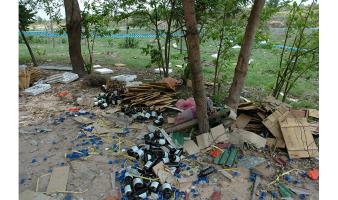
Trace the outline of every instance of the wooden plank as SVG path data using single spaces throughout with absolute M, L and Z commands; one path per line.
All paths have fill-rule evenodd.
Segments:
M 236 120 L 235 124 L 236 128 L 242 128 L 246 127 L 247 124 L 251 121 L 252 117 L 248 115 L 244 114 L 240 114 Z
M 282 135 L 278 121 L 278 120 L 281 116 L 287 112 L 288 112 L 288 108 L 284 107 L 286 106 L 281 105 L 277 110 L 262 121 L 262 122 L 267 129 L 276 137 L 279 143 L 283 143 L 283 135 Z
M 312 133 L 305 118 L 300 119 L 292 118 L 281 118 L 279 121 L 281 129 L 287 149 L 290 158 L 298 158 L 317 157 L 319 153 L 318 148 L 315 143 Z
M 49 200 L 50 198 L 50 197 L 40 192 L 35 192 L 31 190 L 25 190 L 25 191 L 20 193 L 19 198 L 19 200 Z
M 199 153 L 200 149 L 199 148 L 193 140 L 187 140 L 189 141 L 185 141 L 183 145 L 183 151 L 188 153 L 188 155 L 191 155 Z
M 155 104 L 169 100 L 173 99 L 169 97 L 166 98 L 160 99 L 153 101 L 151 101 L 144 104 L 147 106 L 155 105 Z
M 315 109 L 308 109 L 309 113 L 308 115 L 311 117 L 313 117 L 319 119 L 319 111 Z
M 69 166 L 65 166 L 61 167 L 57 167 L 53 168 L 53 171 L 51 175 L 50 181 L 47 187 L 47 193 L 51 193 L 63 191 L 67 191 L 66 190 L 69 174 L 69 170 L 70 170 Z
M 266 143 L 267 146 L 271 148 L 274 147 L 281 148 L 285 148 L 285 143 L 283 140 L 281 143 L 281 140 L 277 140 L 276 138 L 266 138 L 267 142 Z
M 208 133 L 205 133 L 201 134 L 197 136 L 196 137 L 196 138 L 198 145 L 199 148 L 202 149 L 209 147 L 213 142 L 212 136 Z
M 252 132 L 240 129 L 234 128 L 233 130 L 234 133 L 240 135 L 241 140 L 245 142 L 253 145 L 257 148 L 264 148 L 266 144 L 266 139 Z
M 224 124 L 221 124 L 217 126 L 210 129 L 210 132 L 213 139 L 216 143 L 223 142 L 229 139 L 228 137 L 229 136 L 225 134 L 225 129 L 223 125 Z
M 299 118 L 307 118 L 308 116 L 308 110 L 290 110 L 288 117 Z

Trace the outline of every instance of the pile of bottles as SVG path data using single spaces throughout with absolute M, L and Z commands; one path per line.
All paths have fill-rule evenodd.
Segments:
M 161 112 L 154 110 L 149 107 L 136 107 L 125 105 L 123 107 L 122 105 L 121 111 L 125 113 L 126 115 L 130 116 L 136 121 L 141 123 L 148 120 L 153 120 L 155 126 L 161 126 L 164 122 L 164 118 Z
M 121 93 L 117 90 L 112 91 L 114 92 L 109 92 L 103 93 L 105 92 L 100 93 L 97 97 L 94 98 L 94 106 L 97 106 L 101 108 L 102 109 L 104 109 L 111 105 L 117 105 L 121 104 L 122 100 Z
M 152 169 L 155 165 L 161 162 L 168 166 L 173 170 L 175 174 L 180 172 L 180 164 L 183 148 L 176 148 L 169 144 L 165 138 L 160 131 L 156 130 L 156 131 L 147 133 L 144 137 L 145 143 L 141 145 L 137 146 L 133 146 L 127 150 L 128 155 L 133 157 L 137 159 L 137 160 L 141 160 L 145 163 L 143 167 L 138 166 L 137 171 L 142 177 L 146 177 L 150 179 L 150 180 L 143 179 L 138 176 L 134 176 L 130 173 L 126 172 L 122 183 L 123 185 L 123 195 L 129 199 L 144 199 L 150 196 L 155 194 L 164 199 L 170 199 L 172 196 L 175 190 L 171 185 L 172 184 L 166 182 L 162 184 L 155 178 L 157 178 Z

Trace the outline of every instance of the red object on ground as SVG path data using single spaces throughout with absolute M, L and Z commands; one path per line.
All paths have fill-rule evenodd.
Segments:
M 311 169 L 313 170 L 309 170 L 307 173 L 308 177 L 313 180 L 318 180 L 319 178 L 319 170 L 317 169 Z
M 63 92 L 59 92 L 58 91 L 57 96 L 61 97 L 64 97 L 70 93 L 67 91 L 61 91 Z
M 221 200 L 221 192 L 220 191 L 217 191 L 213 192 L 213 193 L 210 197 L 211 200 Z
M 221 151 L 217 149 L 213 149 L 210 151 L 210 155 L 215 158 L 221 155 Z
M 69 110 L 67 111 L 72 112 L 77 112 L 81 109 L 80 108 L 72 107 L 67 109 Z

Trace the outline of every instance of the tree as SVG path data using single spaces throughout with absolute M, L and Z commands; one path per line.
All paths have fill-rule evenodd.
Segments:
M 242 27 L 244 26 L 247 13 L 245 7 L 248 2 L 244 0 L 240 1 L 236 0 L 222 1 L 224 0 L 217 0 L 219 1 L 214 1 L 204 13 L 203 18 L 209 18 L 209 20 L 205 22 L 203 26 L 205 30 L 203 41 L 210 40 L 217 41 L 217 54 L 216 58 L 214 62 L 215 66 L 213 94 L 215 98 L 219 93 L 220 89 L 220 84 L 219 80 L 220 72 L 224 70 L 229 65 L 231 57 L 234 55 L 232 48 L 234 45 L 239 43 L 240 37 L 244 31 Z M 218 85 L 217 95 L 216 94 L 216 86 Z
M 81 15 L 79 5 L 77 1 L 78 0 L 64 0 L 65 11 L 66 19 L 66 26 L 68 38 L 69 49 L 69 53 L 73 70 L 76 73 L 80 76 L 84 76 L 86 73 L 85 69 L 84 62 L 81 52 Z
M 52 0 L 54 1 L 46 0 L 39 0 L 39 2 L 46 13 L 48 15 L 50 24 L 50 28 L 51 34 L 54 34 L 54 29 L 53 25 L 54 23 L 55 21 L 58 25 L 61 20 L 61 15 L 60 10 L 62 5 L 62 1 L 60 0 Z M 55 48 L 55 39 L 53 36 L 52 39 L 53 48 Z
M 279 68 L 277 72 L 276 82 L 273 89 L 272 96 L 278 98 L 282 91 L 284 92 L 282 100 L 284 102 L 290 91 L 294 86 L 298 79 L 311 70 L 318 70 L 319 58 L 319 33 L 317 30 L 313 31 L 306 31 L 306 27 L 318 27 L 318 12 L 314 11 L 316 4 L 316 0 L 312 0 L 312 3 L 308 6 L 302 6 L 302 3 L 306 2 L 306 0 L 302 0 L 299 4 L 294 3 L 287 21 L 287 28 L 285 36 L 283 48 L 280 57 Z M 291 39 L 292 46 L 287 49 L 287 44 Z
M 229 97 L 225 100 L 226 104 L 235 110 L 237 110 L 240 98 L 240 95 L 243 88 L 246 76 L 248 69 L 248 63 L 251 51 L 252 44 L 254 39 L 257 27 L 259 23 L 261 13 L 265 4 L 265 0 L 255 0 L 249 17 L 245 32 L 243 41 L 238 58 L 237 64 L 235 70 L 234 77 L 231 86 L 229 90 Z
M 31 48 L 23 32 L 28 30 L 28 26 L 33 23 L 35 22 L 34 15 L 37 13 L 32 11 L 34 10 L 26 8 L 26 6 L 25 5 L 20 3 L 19 6 L 19 30 L 22 37 L 26 45 L 29 52 L 34 66 L 38 66 L 35 57 Z
M 109 23 L 112 17 L 110 14 L 115 9 L 115 4 L 111 2 L 105 2 L 107 1 L 99 2 L 94 1 L 90 2 L 85 1 L 84 4 L 84 9 L 81 14 L 82 14 L 82 24 L 84 28 L 82 34 L 85 38 L 87 43 L 87 47 L 89 55 L 89 63 L 86 68 L 88 73 L 90 73 L 93 63 L 94 51 L 95 39 L 99 36 L 111 35 L 111 31 L 107 28 L 109 28 Z
M 198 31 L 195 10 L 195 5 L 194 0 L 183 0 L 184 17 L 186 24 L 187 35 L 188 57 L 192 75 L 193 94 L 196 104 L 198 124 L 200 133 L 204 133 L 209 131 L 209 125 L 207 111 L 207 104 L 204 86 L 202 70 L 200 58 L 199 39 L 199 35 Z
M 174 25 L 174 21 L 182 15 L 178 14 L 181 12 L 182 8 L 179 7 L 179 1 L 175 0 L 163 0 L 159 1 L 151 0 L 135 0 L 133 1 L 127 1 L 122 4 L 124 8 L 126 13 L 125 17 L 132 16 L 133 22 L 129 25 L 140 27 L 145 27 L 155 32 L 156 39 L 156 46 L 150 45 L 144 48 L 144 52 L 151 55 L 152 63 L 157 64 L 163 71 L 165 77 L 169 76 L 169 65 L 171 53 L 171 42 L 173 33 L 179 31 L 184 25 L 177 27 L 173 30 Z M 160 42 L 162 37 L 164 37 L 164 43 Z M 129 8 L 134 8 L 131 12 Z

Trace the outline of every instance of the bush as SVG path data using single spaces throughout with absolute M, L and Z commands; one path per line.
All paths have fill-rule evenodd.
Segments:
M 22 37 L 20 35 L 19 37 L 19 44 L 23 44 L 24 42 Z
M 32 43 L 41 44 L 47 44 L 47 39 L 43 38 L 45 37 L 37 36 L 33 36 L 31 35 L 26 38 Z
M 108 45 L 112 47 L 114 44 L 113 39 L 108 39 Z
M 137 48 L 139 43 L 139 41 L 138 41 L 134 38 L 126 38 L 124 42 L 119 44 L 119 47 L 122 48 Z
M 66 38 L 62 38 L 61 41 L 62 44 L 66 44 L 67 43 L 67 39 Z

